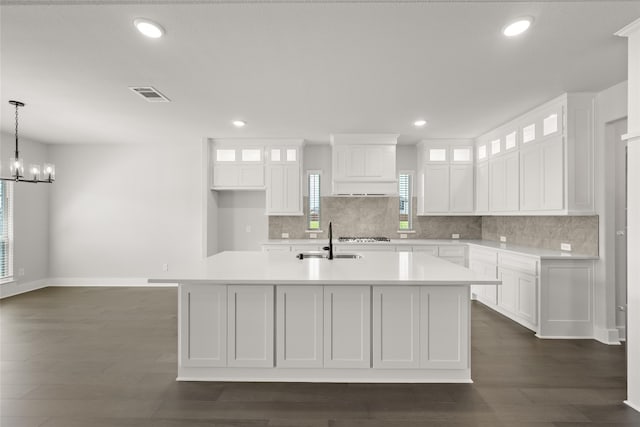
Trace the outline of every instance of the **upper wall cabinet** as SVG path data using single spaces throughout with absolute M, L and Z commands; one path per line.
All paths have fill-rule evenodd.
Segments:
M 252 190 L 265 188 L 264 153 L 264 145 L 260 142 L 252 140 L 215 140 L 212 146 L 211 153 L 212 157 L 211 162 L 212 167 L 211 180 L 211 188 L 215 190 L 236 189 L 243 189 Z
M 302 154 L 303 140 L 296 141 L 284 141 L 279 144 L 270 145 L 266 146 L 267 165 L 266 170 L 267 181 L 266 190 L 266 209 L 268 215 L 303 215 L 302 198 Z
M 216 190 L 266 190 L 266 215 L 303 215 L 302 198 L 302 168 L 304 140 L 300 139 L 282 138 L 284 139 L 234 139 L 214 140 L 210 143 L 211 161 L 211 189 Z
M 357 194 L 376 194 L 397 195 L 396 154 L 397 135 L 385 134 L 335 134 L 331 136 L 332 154 L 332 193 L 336 195 Z
M 475 148 L 476 162 L 476 214 L 521 215 L 533 214 L 540 215 L 590 214 L 594 213 L 594 137 L 593 132 L 594 98 L 593 94 L 565 94 L 484 135 L 477 139 Z
M 418 186 L 417 190 L 418 206 L 418 215 L 467 214 L 472 214 L 474 210 L 474 192 L 473 143 L 468 140 L 426 140 L 418 143 Z

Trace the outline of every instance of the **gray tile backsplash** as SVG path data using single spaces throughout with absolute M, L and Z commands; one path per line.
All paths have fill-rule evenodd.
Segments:
M 399 197 L 322 197 L 321 204 L 321 228 L 325 233 L 319 235 L 318 238 L 325 238 L 329 220 L 333 225 L 334 236 L 352 236 L 356 237 L 371 236 L 379 236 L 393 238 L 399 238 L 398 228 L 399 224 Z M 467 216 L 454 217 L 450 216 L 417 217 L 414 197 L 413 210 L 413 227 L 416 233 L 408 233 L 407 238 L 412 239 L 424 239 L 451 238 L 452 233 L 460 234 L 460 239 L 480 239 L 482 234 L 481 229 L 481 217 Z M 309 234 L 305 232 L 306 228 L 306 216 L 286 217 L 278 217 L 270 216 L 269 221 L 269 239 L 280 239 L 283 232 L 288 233 L 290 239 L 306 239 Z M 308 198 L 304 197 L 305 212 L 308 202 Z
M 413 208 L 413 226 L 415 233 L 408 233 L 408 239 L 449 239 L 453 233 L 460 234 L 460 239 L 481 239 L 499 241 L 500 236 L 506 236 L 509 243 L 525 246 L 550 249 L 560 249 L 560 243 L 571 243 L 573 252 L 591 255 L 598 255 L 598 216 L 417 216 L 415 198 Z M 398 226 L 398 213 L 399 199 L 395 197 L 321 197 L 321 229 L 325 231 L 317 236 L 321 239 L 326 238 L 328 222 L 332 220 L 334 236 L 380 236 L 399 239 Z M 310 236 L 306 231 L 306 216 L 269 216 L 269 239 L 281 239 L 282 233 L 289 233 L 289 239 L 305 239 Z M 308 207 L 308 198 L 304 197 L 304 211 Z
M 508 243 L 525 246 L 548 249 L 559 250 L 561 243 L 570 243 L 574 252 L 589 255 L 598 255 L 598 234 L 599 220 L 598 216 L 484 216 L 482 220 L 482 238 L 486 240 L 499 241 L 501 236 L 505 236 Z

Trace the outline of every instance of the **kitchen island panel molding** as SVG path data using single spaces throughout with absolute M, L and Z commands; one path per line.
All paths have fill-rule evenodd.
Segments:
M 272 285 L 254 286 L 230 285 L 228 289 L 228 366 L 243 367 L 272 367 L 274 363 L 274 290 Z
M 469 353 L 470 309 L 469 287 L 461 286 L 443 288 L 425 287 L 420 289 L 421 308 L 420 319 L 421 367 L 436 369 L 470 369 Z
M 194 285 L 189 287 L 181 287 L 179 294 L 179 329 L 180 333 L 179 350 L 180 365 L 192 367 L 210 367 L 227 365 L 226 353 L 227 335 L 227 286 Z
M 373 287 L 373 368 L 419 368 L 420 359 L 420 287 L 403 286 L 401 287 Z
M 323 286 L 315 286 L 300 287 L 292 286 L 277 286 L 276 309 L 277 332 L 276 336 L 277 352 L 277 367 L 301 368 L 323 367 Z
M 324 291 L 325 302 L 324 307 L 324 366 L 330 368 L 369 368 L 371 364 L 371 335 L 370 331 L 371 323 L 371 290 L 369 286 L 325 286 Z

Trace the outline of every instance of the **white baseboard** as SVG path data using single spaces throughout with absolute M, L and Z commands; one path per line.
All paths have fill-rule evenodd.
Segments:
M 14 281 L 10 282 L 0 285 L 0 299 L 40 289 L 47 287 L 49 283 L 48 279 L 41 279 L 34 281 L 22 283 L 18 281 Z
M 594 330 L 594 338 L 598 341 L 605 344 L 612 345 L 620 345 L 620 336 L 618 328 L 610 329 L 599 328 L 595 327 Z
M 102 278 L 75 278 L 53 278 L 48 280 L 49 286 L 72 287 L 153 287 L 176 287 L 178 284 L 166 283 L 157 283 L 149 284 L 147 278 Z
M 617 328 L 620 341 L 626 341 L 626 327 L 624 326 L 618 326 Z
M 640 412 L 640 404 L 633 403 L 628 400 L 625 400 L 624 403 L 628 406 L 637 411 Z

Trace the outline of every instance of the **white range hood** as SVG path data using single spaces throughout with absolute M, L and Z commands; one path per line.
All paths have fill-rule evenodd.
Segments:
M 369 196 L 398 195 L 396 168 L 396 149 L 398 134 L 332 134 L 331 138 L 332 154 L 332 195 Z

